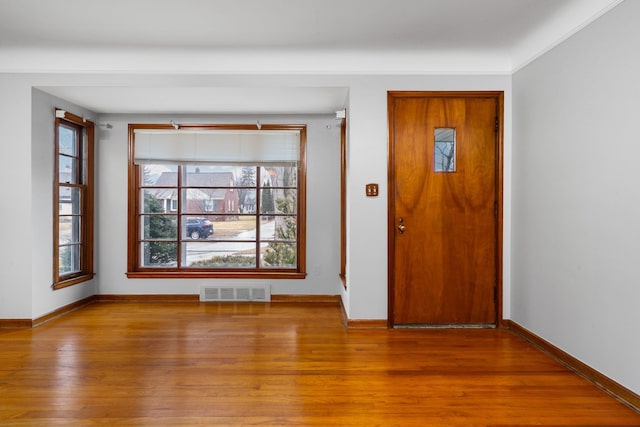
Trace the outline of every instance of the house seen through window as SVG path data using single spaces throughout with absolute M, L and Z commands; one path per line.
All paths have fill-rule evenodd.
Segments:
M 305 127 L 274 126 L 258 131 L 241 127 L 199 127 L 195 129 L 166 130 L 147 125 L 140 127 L 132 126 L 133 158 L 130 163 L 130 201 L 134 208 L 130 209 L 129 276 L 139 277 L 178 276 L 211 277 L 228 276 L 251 277 L 304 277 L 304 205 L 305 173 L 303 160 Z

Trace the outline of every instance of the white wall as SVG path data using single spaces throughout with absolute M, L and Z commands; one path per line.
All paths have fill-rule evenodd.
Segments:
M 640 343 L 638 329 L 640 322 L 640 182 L 638 121 L 640 92 L 640 2 L 627 1 L 513 76 L 514 103 L 512 287 L 511 316 L 516 322 L 634 391 L 640 394 Z
M 32 231 L 31 148 L 31 89 L 20 76 L 5 75 L 0 77 L 0 158 L 2 162 L 0 169 L 0 180 L 3 184 L 3 198 L 5 205 L 0 211 L 0 232 L 2 244 L 0 246 L 0 319 L 31 319 L 32 315 L 31 305 L 32 297 L 32 248 L 36 240 Z M 52 269 L 48 263 L 47 268 Z
M 285 116 L 281 117 L 263 116 L 255 117 L 211 116 L 141 116 L 103 115 L 99 121 L 111 123 L 113 129 L 101 130 L 98 157 L 100 161 L 100 172 L 98 176 L 98 203 L 100 207 L 99 239 L 99 272 L 100 294 L 198 294 L 201 285 L 228 283 L 234 284 L 271 283 L 272 294 L 312 294 L 335 295 L 340 294 L 339 265 L 340 141 L 340 122 L 333 116 Z M 221 279 L 128 279 L 125 275 L 127 263 L 127 188 L 128 143 L 127 130 L 128 123 L 167 123 L 171 120 L 181 123 L 256 123 L 258 117 L 263 124 L 307 124 L 307 278 L 298 280 L 284 279 L 275 280 Z

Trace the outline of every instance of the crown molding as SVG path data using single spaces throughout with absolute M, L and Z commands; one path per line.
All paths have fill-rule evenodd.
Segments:
M 409 51 L 275 51 L 253 50 L 145 49 L 86 49 L 0 48 L 0 73 L 68 73 L 72 74 L 91 73 L 132 74 L 224 74 L 257 75 L 262 74 L 279 75 L 284 74 L 313 75 L 454 75 L 475 74 L 486 75 L 510 73 L 510 61 L 507 55 L 500 52 L 475 51 L 439 52 Z
M 529 34 L 515 47 L 510 55 L 513 64 L 511 72 L 515 73 L 527 65 L 554 48 L 623 2 L 625 0 L 578 0 L 566 6 L 544 24 Z

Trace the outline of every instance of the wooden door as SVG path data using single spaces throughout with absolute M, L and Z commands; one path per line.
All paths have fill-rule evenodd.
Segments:
M 497 320 L 499 251 L 498 235 L 501 207 L 498 196 L 501 183 L 499 120 L 501 116 L 502 93 L 477 93 L 389 92 L 390 151 L 389 262 L 389 325 L 495 325 Z

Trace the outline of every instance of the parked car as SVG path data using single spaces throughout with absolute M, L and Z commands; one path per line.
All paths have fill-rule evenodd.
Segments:
M 214 233 L 213 225 L 210 220 L 205 218 L 195 217 L 188 217 L 187 220 L 186 231 L 188 236 L 192 239 L 205 239 Z

